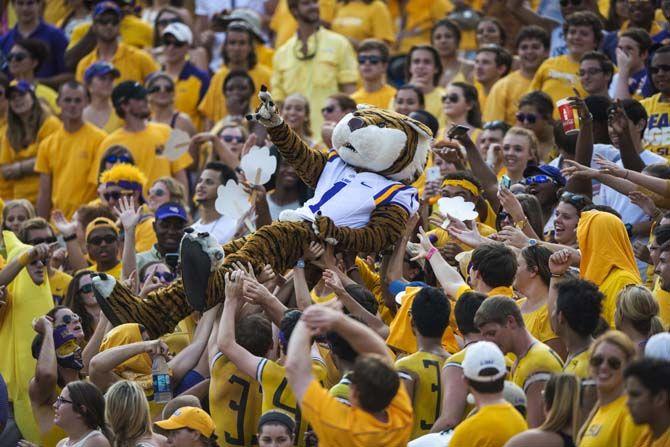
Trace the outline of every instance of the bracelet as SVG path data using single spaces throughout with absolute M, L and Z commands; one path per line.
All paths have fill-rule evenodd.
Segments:
M 30 250 L 28 250 L 24 252 L 18 257 L 18 260 L 19 264 L 23 267 L 27 266 L 31 262 L 30 258 Z
M 434 247 L 431 247 L 431 248 L 428 252 L 425 257 L 425 258 L 428 262 L 432 256 L 439 251 L 438 250 L 438 249 Z
M 76 233 L 74 233 L 72 234 L 67 236 L 63 235 L 62 237 L 64 242 L 68 242 L 76 239 L 77 238 Z
M 522 230 L 524 229 L 527 222 L 527 221 L 525 218 L 514 223 L 514 227 L 520 230 Z
M 296 262 L 295 267 L 295 268 L 304 269 L 305 267 L 305 261 L 302 259 L 300 259 Z
M 565 272 L 558 274 L 554 273 L 551 273 L 551 277 L 554 278 L 560 278 L 564 276 L 565 274 Z

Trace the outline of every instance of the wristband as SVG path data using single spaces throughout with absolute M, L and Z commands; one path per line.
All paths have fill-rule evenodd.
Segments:
M 296 262 L 295 267 L 296 268 L 304 269 L 305 267 L 305 263 L 303 259 L 300 259 Z
M 551 277 L 554 278 L 559 278 L 564 276 L 565 274 L 565 272 L 559 274 L 553 273 L 551 273 Z
M 76 239 L 77 238 L 76 233 L 74 233 L 72 234 L 67 236 L 63 235 L 63 238 L 62 236 L 64 242 L 68 242 Z
M 438 249 L 434 247 L 431 247 L 431 248 L 428 252 L 425 257 L 425 259 L 429 261 L 432 256 L 439 251 L 438 250 Z
M 27 266 L 31 262 L 30 258 L 31 258 L 30 254 L 30 250 L 28 250 L 24 252 L 18 257 L 18 260 L 19 264 L 23 267 Z

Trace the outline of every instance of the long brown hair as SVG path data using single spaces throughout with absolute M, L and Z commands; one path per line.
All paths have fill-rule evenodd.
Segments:
M 572 438 L 576 439 L 579 421 L 581 420 L 580 413 L 581 389 L 580 379 L 573 375 L 569 374 L 554 374 L 548 381 L 544 390 L 544 397 L 545 403 L 548 408 L 546 419 L 539 429 L 545 431 L 557 433 L 569 429 Z
M 76 381 L 68 383 L 67 387 L 73 407 L 73 411 L 82 416 L 83 421 L 89 429 L 98 430 L 108 439 L 111 439 L 111 434 L 105 421 L 105 403 L 104 396 L 96 386 L 86 381 Z
M 34 91 L 30 89 L 29 93 L 33 102 L 27 121 L 24 123 L 20 116 L 15 113 L 10 104 L 7 114 L 7 137 L 11 147 L 16 151 L 23 150 L 31 144 L 35 142 L 40 128 L 48 116 L 48 112 L 43 108 Z
M 88 312 L 79 293 L 79 282 L 82 277 L 93 274 L 94 272 L 87 270 L 83 270 L 76 273 L 69 284 L 63 303 L 67 307 L 80 317 L 82 326 L 85 336 L 85 340 L 88 341 L 93 334 L 95 328 L 93 326 L 93 319 Z

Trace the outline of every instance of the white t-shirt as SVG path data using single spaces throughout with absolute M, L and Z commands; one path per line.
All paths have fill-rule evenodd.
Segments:
M 233 239 L 238 225 L 237 221 L 227 216 L 221 215 L 216 221 L 205 224 L 203 224 L 201 218 L 190 226 L 198 233 L 202 233 L 206 232 L 215 237 L 220 244 L 225 244 Z
M 195 14 L 199 16 L 206 16 L 210 18 L 214 15 L 225 10 L 231 11 L 235 9 L 250 9 L 255 11 L 262 16 L 265 14 L 264 0 L 195 0 Z
M 275 221 L 279 219 L 279 215 L 282 211 L 287 210 L 294 210 L 300 207 L 300 202 L 298 201 L 293 202 L 283 205 L 279 205 L 275 203 L 270 195 L 268 193 L 267 197 L 267 201 L 270 214 L 272 220 Z
M 614 147 L 614 146 L 606 144 L 594 144 L 593 149 L 590 167 L 598 170 L 600 166 L 596 162 L 596 154 L 608 160 L 613 161 L 617 160 L 619 157 L 619 150 Z M 562 167 L 562 156 L 560 156 L 550 161 L 549 165 L 561 169 Z M 597 197 L 601 188 L 600 182 L 594 181 L 592 182 L 593 190 L 593 198 Z M 552 226 L 553 224 L 553 218 L 552 220 Z

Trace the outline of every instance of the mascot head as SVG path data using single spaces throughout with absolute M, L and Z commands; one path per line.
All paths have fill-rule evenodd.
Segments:
M 393 111 L 365 106 L 359 106 L 359 110 L 345 115 L 334 128 L 332 139 L 333 147 L 344 162 L 358 168 L 377 173 L 395 181 L 413 182 L 423 171 L 430 148 L 431 132 L 429 128 L 418 121 Z

